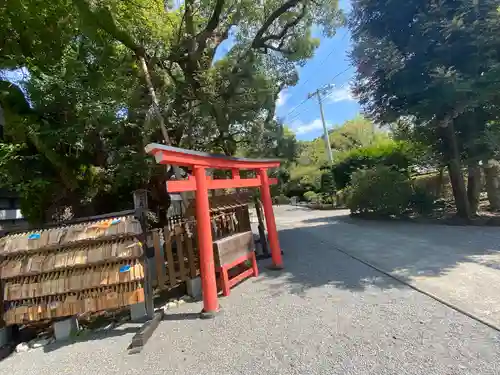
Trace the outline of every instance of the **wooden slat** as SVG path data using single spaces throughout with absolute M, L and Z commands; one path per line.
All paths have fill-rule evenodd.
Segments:
M 193 278 L 197 276 L 197 273 L 195 259 L 195 255 L 194 251 L 193 246 L 192 236 L 187 233 L 185 235 L 185 242 L 187 246 L 187 252 L 189 268 L 189 274 L 190 278 Z
M 172 242 L 171 233 L 168 227 L 164 227 L 164 238 L 166 243 L 165 250 L 165 257 L 166 255 L 168 273 L 169 277 L 170 287 L 174 287 L 176 284 L 176 278 L 174 264 L 174 260 L 172 250 Z
M 153 231 L 153 238 L 155 254 L 156 277 L 158 282 L 158 286 L 161 290 L 165 288 L 166 277 L 163 266 L 164 262 L 164 258 L 161 253 L 161 247 L 160 236 L 158 231 Z
M 181 279 L 182 281 L 186 280 L 186 272 L 184 254 L 184 242 L 182 238 L 183 236 L 183 227 L 176 227 L 175 230 L 175 234 L 177 246 L 177 253 L 179 264 L 179 270 L 181 275 Z

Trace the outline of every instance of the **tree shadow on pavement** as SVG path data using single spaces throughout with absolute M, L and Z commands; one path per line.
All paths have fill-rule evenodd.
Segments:
M 446 273 L 461 263 L 476 263 L 498 270 L 500 266 L 500 229 L 492 227 L 438 225 L 390 221 L 378 221 L 357 219 L 349 216 L 327 218 L 327 225 L 318 225 L 326 219 L 314 220 L 305 220 L 304 223 L 309 224 L 317 223 L 318 227 L 313 227 L 318 236 L 355 256 L 359 257 L 389 272 L 395 272 L 405 274 L 409 277 L 418 276 L 439 276 Z
M 333 247 L 323 243 L 311 232 L 311 228 L 304 227 L 283 230 L 279 232 L 281 246 L 284 252 L 285 271 L 286 278 L 277 283 L 273 282 L 268 287 L 278 293 L 285 288 L 293 294 L 302 295 L 309 289 L 326 285 L 331 285 L 338 288 L 354 291 L 362 291 L 369 286 L 375 286 L 382 289 L 403 287 L 401 283 L 394 279 L 386 276 L 338 251 Z M 269 278 L 282 278 L 283 272 L 269 271 L 261 266 L 261 273 Z
M 297 227 L 284 229 L 279 232 L 281 246 L 285 253 L 285 271 L 288 279 L 281 285 L 276 285 L 277 289 L 288 284 L 287 288 L 293 293 L 301 294 L 307 289 L 330 284 L 336 287 L 357 291 L 373 286 L 384 289 L 405 287 L 403 284 L 350 257 L 356 257 L 406 282 L 413 277 L 435 277 L 445 274 L 462 262 L 474 262 L 496 270 L 500 269 L 500 230 L 487 227 L 465 227 L 389 222 L 378 222 L 355 219 L 338 213 L 334 215 L 304 219 Z M 278 278 L 279 274 L 268 271 L 262 271 L 266 276 Z

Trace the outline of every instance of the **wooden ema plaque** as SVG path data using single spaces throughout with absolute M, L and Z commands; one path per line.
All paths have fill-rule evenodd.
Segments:
M 221 280 L 223 295 L 227 297 L 230 293 L 230 288 L 247 277 L 253 276 L 258 277 L 258 269 L 255 256 L 253 234 L 251 231 L 236 234 L 214 241 L 214 259 L 216 263 L 216 269 L 221 275 Z M 238 266 L 250 260 L 252 266 L 238 275 L 230 279 L 228 272 L 231 268 Z
M 136 235 L 141 233 L 139 223 L 132 217 L 122 217 L 82 224 L 13 235 L 0 239 L 0 254 L 3 258 L 0 264 L 0 276 L 3 286 L 2 292 L 4 311 L 3 318 L 7 325 L 25 323 L 117 308 L 144 301 L 144 290 L 142 284 L 144 277 L 144 268 L 140 259 L 142 255 L 142 244 L 136 239 Z

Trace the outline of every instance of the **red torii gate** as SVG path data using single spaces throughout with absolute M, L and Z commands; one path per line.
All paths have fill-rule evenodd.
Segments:
M 269 185 L 277 183 L 276 179 L 268 179 L 267 169 L 279 167 L 281 161 L 273 159 L 262 160 L 230 157 L 194 151 L 153 143 L 145 147 L 146 153 L 155 156 L 156 163 L 191 167 L 194 175 L 185 180 L 175 180 L 167 182 L 167 192 L 180 192 L 195 191 L 196 203 L 196 213 L 198 242 L 200 257 L 200 267 L 204 305 L 202 313 L 204 317 L 213 317 L 219 309 L 213 252 L 212 232 L 209 208 L 208 190 L 250 187 L 260 187 L 267 227 L 273 265 L 274 269 L 283 269 L 283 264 L 273 210 Z M 206 168 L 215 169 L 230 169 L 232 173 L 232 179 L 213 179 L 206 175 Z M 239 174 L 241 169 L 248 170 L 254 170 L 258 172 L 256 178 L 242 179 Z

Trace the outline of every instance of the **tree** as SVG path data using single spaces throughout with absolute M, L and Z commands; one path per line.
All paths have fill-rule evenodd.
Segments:
M 143 153 L 144 144 L 158 142 L 202 150 L 233 154 L 245 147 L 250 154 L 260 149 L 281 158 L 294 159 L 296 141 L 274 117 L 274 107 L 279 90 L 297 81 L 296 66 L 309 59 L 319 42 L 311 37 L 310 28 L 316 23 L 330 36 L 342 19 L 335 0 L 291 0 L 284 2 L 269 0 L 257 4 L 249 1 L 186 1 L 182 7 L 175 10 L 156 0 L 112 1 L 60 0 L 47 4 L 34 0 L 9 0 L 1 6 L 2 33 L 0 70 L 23 68 L 27 73 L 25 81 L 14 85 L 6 79 L 0 83 L 0 103 L 4 110 L 7 124 L 5 142 L 0 145 L 2 185 L 18 191 L 23 203 L 23 212 L 32 221 L 44 221 L 66 208 L 78 215 L 118 209 L 129 202 L 131 189 L 148 186 L 157 209 L 168 207 L 168 195 L 164 194 L 164 187 L 173 170 L 154 165 Z M 215 60 L 215 54 L 222 42 L 230 38 L 235 46 L 221 59 Z
M 253 135 L 262 129 L 263 123 L 273 119 L 275 101 L 281 89 L 296 82 L 295 63 L 302 63 L 311 56 L 319 41 L 310 37 L 310 29 L 314 23 L 321 25 L 326 33 L 331 33 L 341 20 L 336 1 L 289 0 L 283 3 L 275 0 L 268 0 L 258 4 L 250 1 L 233 2 L 218 0 L 212 6 L 206 2 L 189 0 L 177 11 L 166 9 L 160 1 L 145 0 L 124 8 L 121 1 L 99 1 L 90 3 L 85 0 L 74 0 L 84 25 L 93 31 L 102 30 L 129 48 L 138 58 L 153 104 L 152 109 L 160 123 L 164 123 L 167 130 L 181 118 L 192 117 L 186 122 L 209 127 L 201 134 L 212 137 L 210 144 L 214 143 L 227 154 L 233 154 L 236 150 L 236 139 L 241 133 L 241 127 L 250 128 L 254 120 L 260 116 L 259 125 Z M 214 63 L 215 52 L 222 42 L 228 39 L 232 30 L 236 30 L 234 37 L 236 44 L 225 60 Z M 152 39 L 138 40 L 135 28 L 142 19 L 150 19 L 151 7 L 154 13 L 153 22 L 144 35 L 152 35 Z M 198 138 L 192 135 L 193 129 L 176 125 L 173 143 L 179 143 L 185 135 L 193 140 Z M 167 103 L 157 91 L 163 85 L 169 87 L 175 94 Z M 158 37 L 156 30 L 169 30 Z M 164 132 L 165 141 L 169 144 L 170 136 Z M 164 77 L 160 82 L 159 75 Z
M 498 98 L 499 78 L 499 43 L 500 19 L 498 15 L 498 2 L 491 0 L 480 1 L 474 4 L 467 0 L 430 2 L 421 0 L 412 0 L 401 4 L 383 0 L 358 0 L 353 3 L 353 10 L 350 22 L 354 43 L 352 58 L 358 69 L 355 91 L 369 116 L 379 123 L 391 123 L 402 117 L 412 117 L 416 126 L 429 129 L 428 134 L 434 134 L 433 144 L 441 144 L 444 160 L 448 167 L 458 214 L 465 217 L 470 216 L 470 208 L 461 168 L 461 150 L 457 127 L 460 118 L 490 105 Z M 468 131 L 475 139 L 481 134 L 482 124 L 474 123 Z
M 334 182 L 329 167 L 325 150 L 323 137 L 319 137 L 311 141 L 299 141 L 297 144 L 297 156 L 295 161 L 288 166 L 290 173 L 290 181 L 287 187 L 289 195 L 302 195 L 304 191 L 311 190 L 326 192 L 330 194 L 333 190 L 331 188 Z M 345 122 L 341 126 L 333 127 L 329 132 L 329 137 L 334 157 L 336 160 L 346 152 L 356 148 L 370 145 L 389 140 L 388 132 L 383 131 L 374 125 L 373 123 L 362 116 L 359 115 L 354 118 Z
M 374 123 L 361 115 L 358 115 L 354 118 L 347 121 L 339 127 L 330 130 L 329 137 L 332 149 L 337 152 L 344 152 L 357 147 L 364 147 L 382 140 L 388 139 L 388 133 L 383 131 L 376 127 Z

